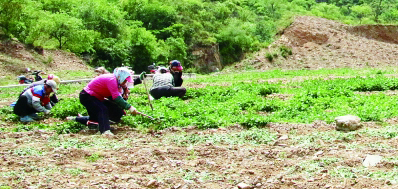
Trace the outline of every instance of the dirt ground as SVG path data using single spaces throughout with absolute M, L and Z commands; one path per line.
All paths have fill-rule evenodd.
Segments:
M 269 48 L 264 49 L 240 63 L 236 64 L 235 68 L 243 68 L 249 65 L 256 69 L 263 70 L 274 69 L 278 68 L 285 69 L 309 69 L 332 68 L 348 68 L 379 67 L 386 67 L 397 66 L 398 52 L 398 26 L 369 25 L 357 26 L 350 26 L 339 22 L 316 17 L 306 16 L 298 16 L 288 28 L 286 28 L 280 38 L 269 46 Z M 278 52 L 278 48 L 283 45 L 292 48 L 292 54 L 286 58 L 280 56 L 271 62 L 267 60 L 266 53 Z
M 332 140 L 314 140 L 313 144 L 305 145 L 300 140 L 314 133 L 334 133 L 334 124 L 326 124 L 320 121 L 309 124 L 294 124 L 272 123 L 268 125 L 271 133 L 275 134 L 276 138 L 268 144 L 253 145 L 248 142 L 232 145 L 227 142 L 215 142 L 211 140 L 211 136 L 231 136 L 246 130 L 238 126 L 207 130 L 198 130 L 193 127 L 185 128 L 171 128 L 161 131 L 145 133 L 139 132 L 129 127 L 117 127 L 116 135 L 108 137 L 83 133 L 77 134 L 57 135 L 53 132 L 40 130 L 25 132 L 0 132 L 0 157 L 1 161 L 0 184 L 14 188 L 193 188 L 238 188 L 239 184 L 245 183 L 250 188 L 396 188 L 394 182 L 387 179 L 374 179 L 357 177 L 349 178 L 343 178 L 335 174 L 336 169 L 343 168 L 354 170 L 361 167 L 363 161 L 367 154 L 379 154 L 385 157 L 393 157 L 397 155 L 395 147 L 398 143 L 396 138 L 387 140 L 382 138 L 368 137 L 360 134 L 351 140 L 340 139 Z M 397 164 L 386 161 L 382 161 L 378 166 L 370 168 L 366 171 L 379 171 L 390 170 Z M 190 145 L 188 140 L 180 139 L 193 135 L 206 138 L 209 140 Z M 383 127 L 374 123 L 364 123 L 366 128 L 377 129 Z M 369 147 L 369 143 L 391 146 L 391 148 L 383 148 Z M 352 144 L 358 146 L 353 149 Z

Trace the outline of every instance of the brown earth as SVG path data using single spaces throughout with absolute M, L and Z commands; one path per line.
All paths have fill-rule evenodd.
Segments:
M 286 69 L 303 69 L 338 68 L 389 67 L 398 65 L 398 26 L 388 25 L 374 25 L 352 26 L 344 24 L 339 22 L 316 17 L 306 16 L 298 16 L 290 26 L 284 30 L 283 35 L 276 41 L 267 48 L 255 54 L 256 55 L 238 64 L 234 67 L 241 68 L 250 65 L 257 69 L 263 70 L 279 68 Z M 283 45 L 292 48 L 293 54 L 287 57 L 286 59 L 280 56 L 271 62 L 266 59 L 266 53 L 270 53 L 277 52 L 279 47 Z
M 26 74 L 25 69 L 29 67 L 32 71 L 35 70 L 42 70 L 48 74 L 53 73 L 73 71 L 85 71 L 90 72 L 94 70 L 89 66 L 80 58 L 73 53 L 68 52 L 60 50 L 52 50 L 37 48 L 29 47 L 19 42 L 14 39 L 7 39 L 0 42 L 0 72 L 1 78 L 15 78 L 19 75 Z
M 374 179 L 363 177 L 367 174 L 360 172 L 391 172 L 396 163 L 388 160 L 388 157 L 395 157 L 397 152 L 394 146 L 398 145 L 398 140 L 372 137 L 365 133 L 355 134 L 353 139 L 341 138 L 330 139 L 321 136 L 333 134 L 335 126 L 320 121 L 309 124 L 294 124 L 272 123 L 268 125 L 270 132 L 276 134 L 277 138 L 269 144 L 253 145 L 246 143 L 230 145 L 226 140 L 220 142 L 208 141 L 190 144 L 189 139 L 181 140 L 181 138 L 190 136 L 205 137 L 235 135 L 247 131 L 239 126 L 218 129 L 198 130 L 194 127 L 184 128 L 170 128 L 162 131 L 143 133 L 127 127 L 117 127 L 116 136 L 102 136 L 82 133 L 78 134 L 57 135 L 51 131 L 38 130 L 26 132 L 0 132 L 0 185 L 9 186 L 13 188 L 172 188 L 189 189 L 204 188 L 213 189 L 236 188 L 241 183 L 247 184 L 252 188 L 379 188 L 392 188 L 396 187 L 388 178 Z M 367 154 L 380 154 L 386 158 L 375 167 L 364 169 L 361 164 Z M 366 128 L 381 130 L 383 126 L 370 122 L 364 123 Z M 343 174 L 352 174 L 356 176 L 344 178 Z M 313 141 L 306 142 L 312 135 Z M 340 170 L 348 170 L 348 172 L 337 172 Z

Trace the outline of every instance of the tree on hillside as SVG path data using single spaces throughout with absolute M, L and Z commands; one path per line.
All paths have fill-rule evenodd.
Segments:
M 125 26 L 125 22 L 124 17 L 126 13 L 117 6 L 109 3 L 105 0 L 86 0 L 84 4 L 77 8 L 73 10 L 72 16 L 73 16 L 82 20 L 82 22 L 86 29 L 90 30 L 94 30 L 101 33 L 101 38 L 115 38 L 120 37 L 124 26 Z
M 138 71 L 142 71 L 146 70 L 147 66 L 153 62 L 159 56 L 158 43 L 155 36 L 149 31 L 148 31 L 144 28 L 134 28 L 130 30 L 131 36 L 131 44 L 129 53 L 129 57 L 131 58 L 129 65 L 130 66 L 132 66 L 134 70 Z
M 133 10 L 138 12 L 129 12 L 129 14 L 134 16 L 129 17 L 131 18 L 130 19 L 142 21 L 145 28 L 149 30 L 158 30 L 169 27 L 169 26 L 173 25 L 176 21 L 177 12 L 173 7 L 165 5 L 158 3 L 153 3 L 151 4 L 146 4 L 139 8 L 135 8 L 137 9 Z
M 313 5 L 315 5 L 316 1 L 315 3 L 315 0 L 293 0 L 292 3 L 293 4 L 298 5 L 304 8 L 306 9 L 304 10 L 308 10 L 306 11 L 310 10 Z
M 363 0 L 373 8 L 374 20 L 377 22 L 379 22 L 379 16 L 385 12 L 390 9 L 393 10 L 394 10 L 393 6 L 394 7 L 395 6 L 395 11 L 397 8 L 398 0 Z
M 59 12 L 69 13 L 75 8 L 73 7 L 77 7 L 79 2 L 75 0 L 40 0 L 42 3 L 42 9 L 46 11 L 49 11 L 53 13 L 61 13 Z
M 322 3 L 320 3 L 313 6 L 311 12 L 312 13 L 316 16 L 318 16 L 330 19 L 337 20 L 341 18 L 342 18 L 342 16 L 339 7 L 336 6 L 332 4 Z
M 98 37 L 98 33 L 94 31 L 90 30 L 85 30 L 81 20 L 70 16 L 64 13 L 52 14 L 48 12 L 45 12 L 42 18 L 37 21 L 36 25 L 32 27 L 29 37 L 29 41 L 34 44 L 42 46 L 47 43 L 46 38 L 50 39 L 54 39 L 57 41 L 59 50 L 64 48 L 69 49 L 73 52 L 79 53 L 91 50 L 94 42 L 94 39 Z
M 398 22 L 398 10 L 394 9 L 396 10 L 390 10 L 383 12 L 380 16 L 381 20 L 382 20 L 386 23 L 394 23 Z
M 248 22 L 243 22 L 237 19 L 230 19 L 227 26 L 221 29 L 221 30 L 217 36 L 217 41 L 219 44 L 220 52 L 223 57 L 223 64 L 226 65 L 234 62 L 239 60 L 244 53 L 255 49 L 258 41 L 254 35 L 256 31 L 256 27 L 255 24 Z
M 19 23 L 23 10 L 24 4 L 24 2 L 19 0 L 2 0 L 0 4 L 0 27 L 6 35 L 11 35 Z
M 351 8 L 352 12 L 352 16 L 353 15 L 358 19 L 360 20 L 360 25 L 361 23 L 363 18 L 371 15 L 372 13 L 372 8 L 370 6 L 366 5 L 356 5 Z

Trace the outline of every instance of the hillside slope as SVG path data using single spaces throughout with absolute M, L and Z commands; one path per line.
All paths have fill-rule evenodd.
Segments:
M 351 26 L 334 21 L 316 17 L 306 16 L 298 16 L 289 27 L 284 30 L 283 35 L 268 48 L 258 52 L 255 56 L 236 65 L 235 67 L 242 67 L 251 64 L 254 68 L 263 70 L 276 68 L 289 69 L 300 69 L 304 68 L 311 69 L 352 67 L 350 68 L 363 67 L 379 67 L 394 66 L 398 65 L 398 26 L 373 25 Z M 291 47 L 293 54 L 285 59 L 280 56 L 271 62 L 266 59 L 266 53 L 277 52 L 278 47 L 282 45 Z
M 0 42 L 0 74 L 1 80 L 0 85 L 13 84 L 17 84 L 17 75 L 26 75 L 25 71 L 26 67 L 32 70 L 40 70 L 45 71 L 48 75 L 50 73 L 59 75 L 63 79 L 71 79 L 91 77 L 93 76 L 93 69 L 89 66 L 80 58 L 75 55 L 75 54 L 60 50 L 39 50 L 27 47 L 27 46 L 17 41 L 8 39 Z

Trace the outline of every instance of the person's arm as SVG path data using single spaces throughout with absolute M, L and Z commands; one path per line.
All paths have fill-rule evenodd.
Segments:
M 174 87 L 175 85 L 174 78 L 171 74 L 171 83 Z
M 52 108 L 51 103 L 47 103 L 45 106 L 45 107 L 47 110 L 51 110 Z
M 118 90 L 118 85 L 116 81 L 112 81 L 111 79 L 111 81 L 107 83 L 107 87 L 110 92 L 112 96 L 112 100 L 121 108 L 125 110 L 129 109 L 132 106 L 124 100 L 120 94 Z
M 114 98 L 114 102 L 121 108 L 125 110 L 129 109 L 131 106 L 131 105 L 124 100 L 121 96 L 118 96 L 115 100 Z
M 32 102 L 32 107 L 39 112 L 44 112 L 49 111 L 46 108 L 41 105 L 41 102 L 39 97 L 35 96 L 34 95 L 33 93 Z

